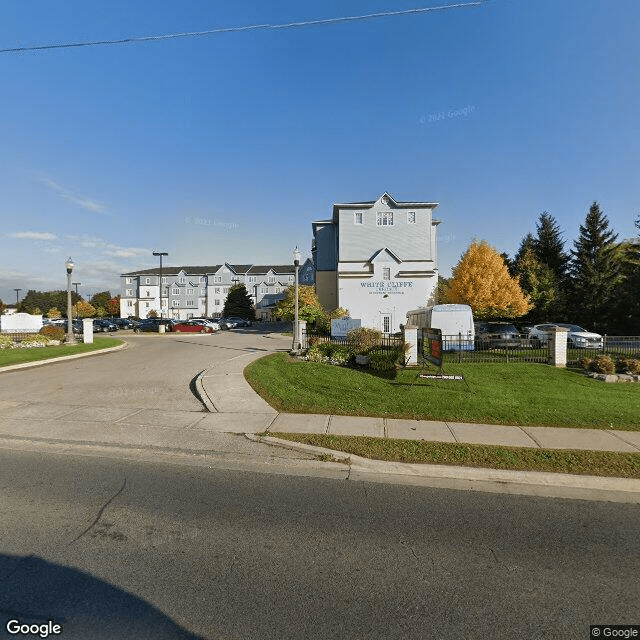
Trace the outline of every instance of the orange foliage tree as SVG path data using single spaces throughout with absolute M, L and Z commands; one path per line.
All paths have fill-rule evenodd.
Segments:
M 517 278 L 511 277 L 502 256 L 485 241 L 473 241 L 456 266 L 453 271 L 447 298 L 449 303 L 467 304 L 471 307 L 475 318 L 486 319 L 504 317 L 512 318 L 524 315 L 532 306 L 528 298 L 522 291 Z

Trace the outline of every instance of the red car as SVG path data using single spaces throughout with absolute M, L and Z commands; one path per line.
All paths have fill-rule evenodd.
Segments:
M 172 329 L 173 332 L 188 332 L 209 333 L 213 332 L 212 326 L 208 326 L 203 323 L 198 321 L 192 320 L 193 321 L 188 321 L 174 325 Z

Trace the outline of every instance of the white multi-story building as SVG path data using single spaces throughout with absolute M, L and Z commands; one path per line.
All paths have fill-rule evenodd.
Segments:
M 152 310 L 160 316 L 183 320 L 199 316 L 213 317 L 221 315 L 230 287 L 239 283 L 244 284 L 254 303 L 257 319 L 270 320 L 276 302 L 283 298 L 286 288 L 295 282 L 295 270 L 293 265 L 233 265 L 226 263 L 221 265 L 203 266 L 185 266 L 177 267 L 163 266 L 161 276 L 159 267 L 121 274 L 122 283 L 120 307 L 120 317 L 132 316 L 145 318 Z M 313 262 L 309 259 L 300 268 L 299 279 L 304 284 L 314 284 Z
M 378 200 L 334 205 L 332 219 L 312 222 L 313 236 L 312 251 L 318 297 L 327 311 L 340 307 L 347 309 L 352 318 L 361 320 L 362 326 L 377 328 L 386 334 L 397 332 L 406 321 L 407 312 L 434 301 L 437 285 L 437 226 L 441 223 L 432 216 L 439 203 L 419 202 L 399 202 L 386 192 Z

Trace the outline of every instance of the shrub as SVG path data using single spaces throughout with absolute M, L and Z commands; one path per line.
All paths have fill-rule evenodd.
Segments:
M 324 356 L 331 357 L 331 356 L 337 345 L 335 345 L 330 342 L 325 342 L 318 345 L 318 349 L 321 355 Z
M 13 347 L 14 341 L 10 336 L 4 335 L 0 335 L 0 349 L 9 348 Z
M 615 364 L 615 369 L 617 373 L 627 374 L 640 375 L 640 360 L 632 358 L 618 357 Z
M 45 345 L 49 344 L 51 339 L 45 335 L 37 334 L 33 334 L 23 338 L 21 341 L 22 344 L 41 344 Z
M 578 364 L 585 370 L 589 370 L 591 364 L 592 364 L 593 360 L 592 358 L 584 357 L 583 357 L 578 360 Z
M 614 373 L 615 369 L 614 363 L 612 359 L 608 356 L 597 356 L 591 363 L 589 366 L 589 370 L 598 373 L 606 374 L 610 374 Z
M 330 355 L 331 359 L 334 364 L 343 365 L 349 364 L 350 362 L 355 356 L 353 352 L 349 347 L 341 345 L 333 345 L 334 347 Z
M 46 325 L 40 329 L 39 334 L 47 337 L 53 340 L 58 340 L 62 342 L 65 336 L 65 332 L 63 328 L 59 326 L 50 325 Z
M 349 345 L 354 352 L 358 354 L 367 354 L 374 347 L 380 344 L 382 337 L 382 333 L 380 330 L 364 327 L 360 327 L 349 332 L 347 336 L 348 337 Z
M 391 349 L 384 349 L 380 347 L 370 349 L 368 354 L 370 358 L 369 367 L 371 369 L 378 372 L 391 372 L 396 370 L 396 364 L 400 361 L 404 354 L 404 349 L 400 347 L 395 347 Z
M 307 353 L 307 357 L 309 361 L 314 362 L 320 362 L 324 359 L 324 355 L 320 352 L 320 345 L 316 344 L 308 349 Z

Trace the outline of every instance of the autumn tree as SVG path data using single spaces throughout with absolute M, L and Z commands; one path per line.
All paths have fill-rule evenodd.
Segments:
M 298 315 L 299 319 L 311 323 L 322 318 L 325 312 L 317 296 L 314 286 L 304 285 L 299 285 L 298 290 Z M 284 298 L 277 302 L 274 313 L 275 317 L 285 320 L 293 321 L 295 314 L 295 286 L 291 285 L 286 289 Z
M 251 298 L 244 284 L 240 283 L 230 287 L 223 309 L 223 317 L 238 317 L 244 319 L 253 321 L 256 319 L 255 314 L 255 309 Z
M 113 316 L 120 316 L 120 295 L 116 295 L 118 296 L 113 297 L 108 300 L 106 304 L 105 309 L 108 315 Z
M 95 307 L 91 304 L 83 300 L 81 300 L 72 306 L 72 313 L 74 318 L 86 318 L 95 317 L 96 313 Z
M 510 276 L 503 257 L 485 241 L 473 241 L 452 272 L 448 301 L 452 303 L 467 304 L 471 307 L 475 317 L 482 319 L 522 316 L 531 308 L 531 304 L 522 291 L 517 279 Z
M 617 242 L 617 234 L 610 230 L 608 218 L 601 210 L 598 203 L 594 202 L 590 208 L 583 225 L 581 225 L 579 238 L 575 240 L 570 269 L 572 284 L 571 294 L 573 314 L 588 329 L 605 332 L 611 323 L 616 291 L 623 278 L 621 271 L 622 257 Z
M 61 312 L 55 307 L 53 307 L 49 309 L 47 313 L 47 317 L 52 320 L 59 319 L 62 317 L 62 316 Z

